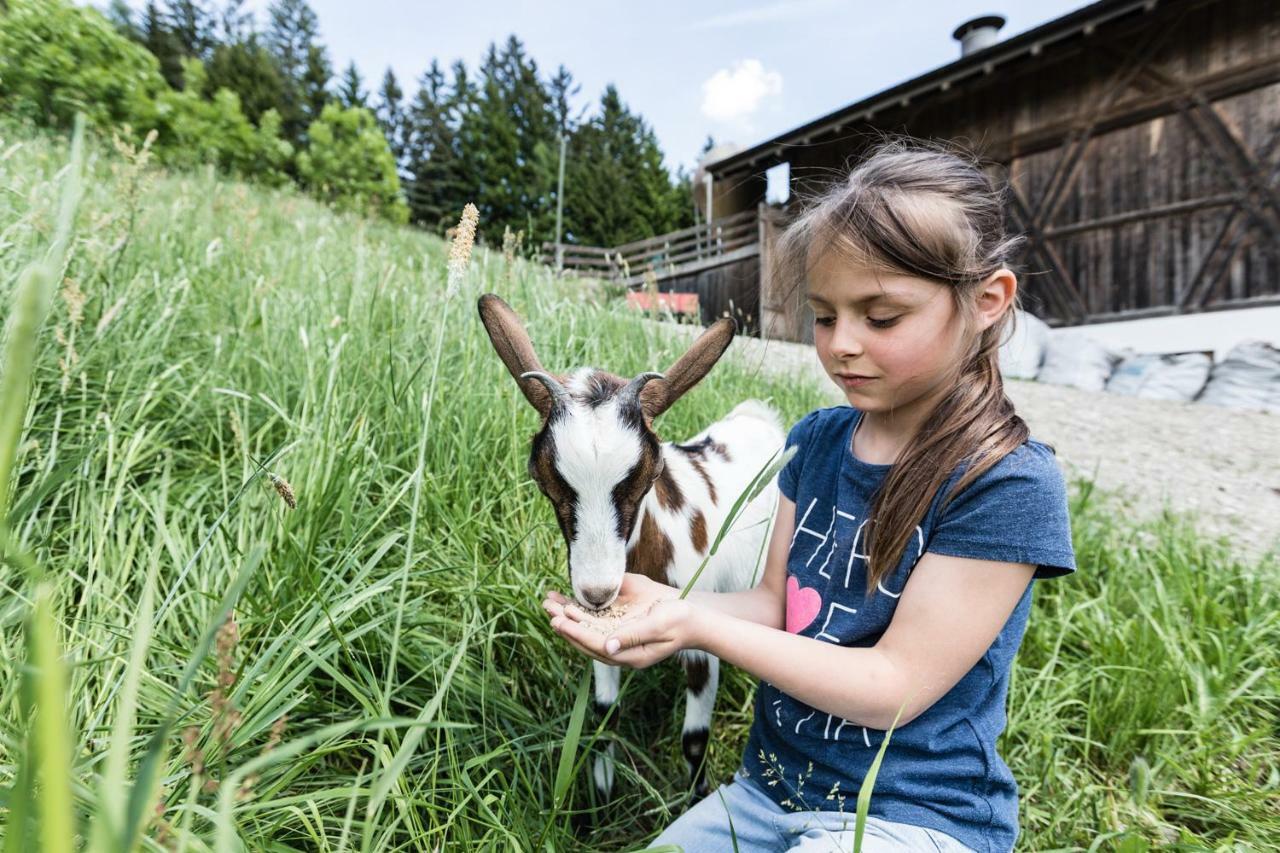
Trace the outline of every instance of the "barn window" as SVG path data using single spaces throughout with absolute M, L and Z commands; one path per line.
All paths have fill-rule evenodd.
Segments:
M 783 162 L 771 168 L 766 171 L 767 182 L 766 195 L 766 202 L 773 204 L 783 204 L 788 200 L 790 193 L 790 162 Z

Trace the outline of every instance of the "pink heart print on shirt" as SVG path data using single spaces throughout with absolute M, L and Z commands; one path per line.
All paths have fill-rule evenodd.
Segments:
M 822 604 L 820 595 L 816 589 L 810 588 L 801 588 L 796 576 L 788 576 L 786 591 L 786 630 L 791 633 L 798 633 L 811 624 L 820 612 Z

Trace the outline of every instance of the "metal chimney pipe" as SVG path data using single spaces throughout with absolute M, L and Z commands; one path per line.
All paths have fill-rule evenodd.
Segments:
M 962 24 L 953 32 L 952 37 L 961 42 L 961 56 L 963 57 L 992 45 L 999 40 L 998 31 L 1006 23 L 1006 19 L 999 15 L 987 15 L 972 19 Z

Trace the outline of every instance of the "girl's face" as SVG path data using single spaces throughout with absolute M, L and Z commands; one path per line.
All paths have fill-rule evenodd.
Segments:
M 950 386 L 967 351 L 962 322 L 948 287 L 917 277 L 876 272 L 849 264 L 838 252 L 827 251 L 810 266 L 806 296 L 815 316 L 815 347 L 826 372 L 844 392 L 851 405 L 865 412 L 906 413 L 918 404 L 921 409 L 930 407 Z

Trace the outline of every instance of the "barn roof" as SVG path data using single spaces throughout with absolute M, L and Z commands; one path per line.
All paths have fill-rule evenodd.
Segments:
M 952 62 L 854 103 L 730 156 L 709 163 L 704 167 L 715 177 L 782 162 L 786 146 L 808 144 L 817 136 L 838 131 L 858 121 L 870 121 L 876 113 L 948 91 L 954 86 L 962 86 L 981 80 L 998 68 L 1009 70 L 1012 65 L 1038 61 L 1045 50 L 1064 40 L 1080 35 L 1088 36 L 1099 26 L 1136 13 L 1149 12 L 1157 6 L 1157 0 L 1101 0 L 1023 33 L 961 57 Z

